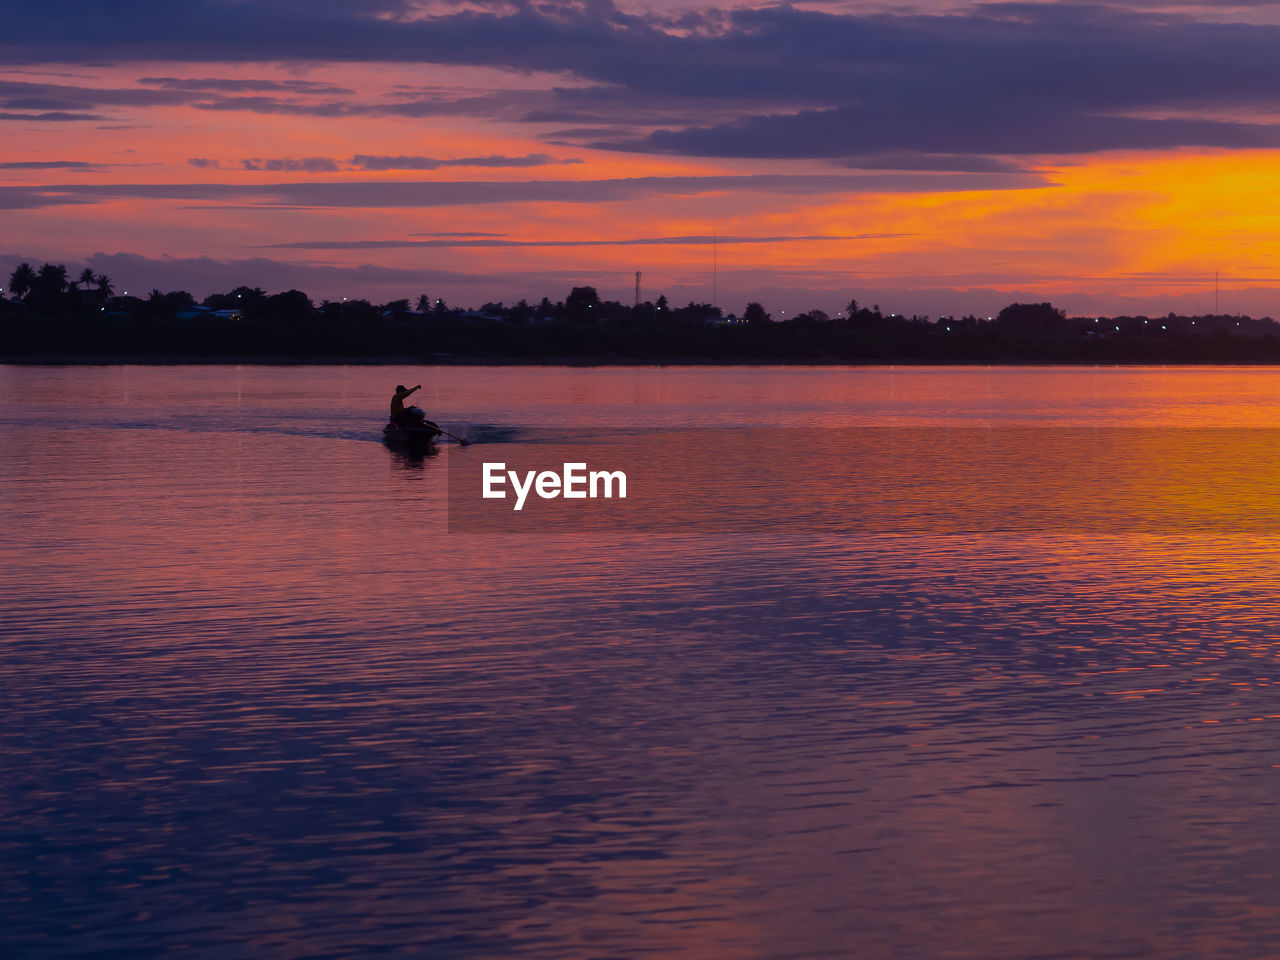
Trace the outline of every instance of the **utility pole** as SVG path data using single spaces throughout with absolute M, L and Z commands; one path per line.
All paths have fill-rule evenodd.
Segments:
M 1214 314 L 1215 316 L 1219 315 L 1219 271 L 1215 269 L 1215 295 Z
M 634 306 L 638 307 L 641 295 L 641 271 L 636 270 L 635 273 L 635 293 Z

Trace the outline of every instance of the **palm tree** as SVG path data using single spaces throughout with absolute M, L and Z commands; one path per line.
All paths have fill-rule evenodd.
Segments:
M 30 263 L 23 262 L 12 272 L 9 283 L 9 290 L 19 299 L 23 298 L 31 291 L 36 279 L 36 274 Z
M 112 282 L 108 276 L 104 274 L 98 274 L 94 281 L 104 298 L 110 298 L 113 293 L 113 287 Z
M 418 298 L 416 306 L 417 312 L 423 314 L 429 313 L 431 308 L 431 301 L 427 294 L 424 293 Z
M 86 267 L 81 273 L 76 284 L 82 286 L 86 291 L 94 285 L 96 277 L 92 269 Z
M 37 273 L 35 285 L 39 288 L 40 292 L 46 294 L 61 294 L 68 288 L 67 268 L 63 265 L 58 265 L 47 263 L 41 267 Z

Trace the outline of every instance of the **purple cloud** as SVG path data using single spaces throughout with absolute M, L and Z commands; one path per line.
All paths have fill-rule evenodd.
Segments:
M 184 97 L 204 110 L 242 110 L 338 117 L 366 113 L 422 117 L 447 113 L 493 117 L 519 108 L 529 121 L 620 127 L 624 132 L 592 141 L 601 148 L 708 156 L 826 158 L 907 151 L 938 154 L 1017 155 L 1181 146 L 1270 147 L 1280 144 L 1276 125 L 1241 115 L 1268 116 L 1280 102 L 1280 26 L 1200 20 L 1194 14 L 1067 3 L 995 3 L 945 14 L 820 11 L 786 5 L 650 15 L 627 13 L 605 0 L 576 4 L 465 5 L 431 17 L 406 0 L 240 2 L 201 0 L 161 7 L 153 0 L 121 0 L 108 6 L 88 0 L 51 0 L 14 10 L 24 29 L 0 34 L 0 62 L 148 61 L 317 63 L 351 61 L 476 65 L 557 76 L 567 71 L 588 83 L 545 90 L 502 91 L 469 97 L 415 96 L 362 101 L 288 84 L 237 88 L 213 82 L 196 91 L 166 77 L 132 91 L 0 90 L 0 96 L 57 98 L 93 105 L 149 105 L 144 95 Z M 74 110 L 46 110 L 21 119 L 76 119 Z
M 519 156 L 492 155 L 481 157 L 437 158 L 422 156 L 383 156 L 357 155 L 347 160 L 326 157 L 262 159 L 258 158 L 242 159 L 238 161 L 240 169 L 258 171 L 321 172 L 335 172 L 343 170 L 393 171 L 398 170 L 432 170 L 449 167 L 523 168 L 553 165 L 570 165 L 584 163 L 580 158 L 557 159 L 542 153 Z M 197 168 L 227 169 L 220 160 L 211 158 L 189 158 L 186 163 Z
M 861 234 L 853 235 L 765 236 L 760 237 L 697 235 L 611 239 L 544 240 L 526 241 L 503 239 L 450 239 L 335 241 L 300 241 L 263 245 L 272 249 L 342 250 L 412 248 L 419 247 L 472 248 L 620 247 L 625 246 L 693 246 L 771 244 L 811 241 L 816 242 L 873 240 L 903 237 L 909 234 Z
M 342 95 L 355 93 L 352 89 L 325 83 L 297 80 L 238 79 L 199 78 L 142 77 L 137 82 L 141 84 L 171 90 L 195 92 L 207 92 L 280 91 L 299 94 L 332 95 Z
M 537 153 L 517 157 L 497 155 L 477 157 L 447 158 L 443 159 L 421 156 L 379 156 L 357 155 L 351 159 L 350 164 L 354 167 L 374 171 L 403 170 L 432 170 L 444 167 L 533 167 L 551 165 L 568 165 L 584 163 L 580 158 L 557 159 L 545 153 Z
M 867 154 L 846 157 L 835 161 L 837 165 L 853 169 L 876 170 L 978 172 L 1023 172 L 1025 168 L 1006 160 L 972 154 L 942 154 L 899 151 L 888 153 Z
M 340 168 L 338 162 L 332 158 L 324 157 L 304 158 L 244 159 L 240 161 L 242 169 L 255 171 L 320 172 L 337 172 Z
M 96 170 L 106 165 L 87 161 L 56 160 L 52 161 L 8 161 L 0 162 L 0 169 L 21 170 L 68 169 L 75 170 Z
M 269 183 L 105 184 L 67 184 L 28 186 L 0 186 L 0 209 L 100 202 L 123 198 L 204 203 L 223 207 L 238 204 L 250 208 L 271 209 L 290 208 L 435 207 L 545 202 L 596 204 L 657 197 L 697 197 L 726 190 L 797 195 L 844 195 L 872 192 L 932 192 L 942 190 L 1026 189 L 1053 185 L 1037 173 L 870 173 L 866 174 L 700 176 L 642 177 L 595 180 L 473 181 L 336 181 Z
M 106 119 L 100 115 L 87 113 L 77 113 L 58 111 L 38 113 L 19 113 L 0 111 L 0 121 L 62 122 L 92 121 Z

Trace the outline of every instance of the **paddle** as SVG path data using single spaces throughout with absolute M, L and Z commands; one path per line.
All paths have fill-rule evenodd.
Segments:
M 441 434 L 449 437 L 457 441 L 462 446 L 468 445 L 469 442 L 449 432 L 444 430 L 437 424 L 427 420 L 426 423 Z

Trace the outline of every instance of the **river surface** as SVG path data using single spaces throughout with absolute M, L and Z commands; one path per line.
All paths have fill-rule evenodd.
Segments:
M 846 532 L 696 522 L 706 506 L 689 497 L 645 529 L 473 532 L 448 524 L 449 460 L 629 430 L 662 462 L 664 439 L 722 426 L 765 430 L 754 454 L 774 485 L 791 464 L 788 438 L 821 429 L 1018 429 L 1033 463 L 1036 429 L 1227 430 L 1254 438 L 1261 473 L 1276 469 L 1263 441 L 1280 428 L 1280 371 L 1261 369 L 406 368 L 0 367 L 0 953 L 7 958 L 672 958 L 1264 958 L 1280 951 L 1280 528 L 1187 530 L 1165 509 L 1166 527 L 977 526 Z M 415 401 L 473 445 L 413 458 L 383 447 L 378 432 L 395 382 L 424 384 Z M 909 465 L 881 481 L 880 500 L 910 504 L 919 479 Z M 1056 502 L 1091 503 L 1099 479 L 1054 482 Z M 829 480 L 808 487 L 816 516 L 847 493 Z M 734 475 L 735 495 L 767 502 L 769 487 Z

